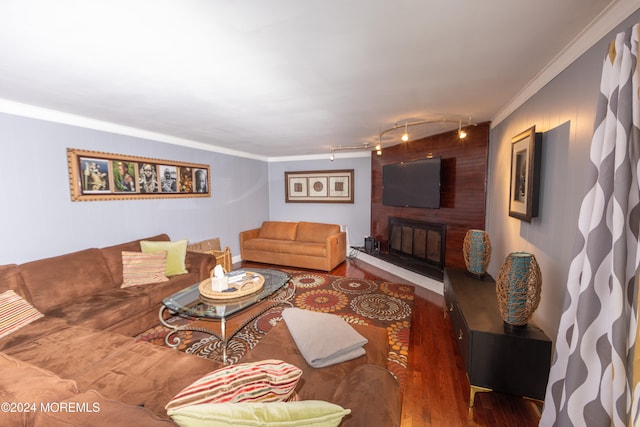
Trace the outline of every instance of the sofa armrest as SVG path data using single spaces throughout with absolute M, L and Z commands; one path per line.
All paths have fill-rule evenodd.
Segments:
M 197 273 L 200 281 L 207 279 L 211 276 L 211 271 L 215 268 L 216 264 L 216 257 L 210 254 L 187 251 L 186 256 L 186 264 L 189 272 Z
M 253 229 L 240 232 L 239 237 L 241 256 L 242 259 L 245 259 L 244 252 L 244 242 L 250 239 L 253 239 L 258 237 L 260 230 L 260 228 L 257 228 Z
M 327 254 L 331 267 L 339 264 L 346 259 L 346 232 L 341 232 L 327 238 Z

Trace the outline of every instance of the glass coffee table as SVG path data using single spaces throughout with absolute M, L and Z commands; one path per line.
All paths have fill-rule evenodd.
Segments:
M 233 299 L 222 299 L 218 300 L 202 297 L 199 289 L 200 281 L 182 290 L 163 300 L 159 313 L 159 317 L 161 324 L 171 330 L 165 338 L 165 344 L 172 348 L 177 348 L 182 341 L 176 334 L 181 331 L 195 331 L 202 332 L 216 336 L 222 341 L 223 357 L 223 364 L 227 362 L 227 341 L 244 326 L 264 312 L 280 304 L 292 305 L 287 298 L 281 299 L 275 298 L 270 300 L 271 304 L 265 304 L 264 309 L 244 320 L 236 330 L 227 336 L 226 326 L 227 320 L 264 300 L 278 291 L 289 281 L 290 277 L 285 273 L 275 270 L 251 268 L 250 271 L 262 275 L 264 279 L 264 284 L 261 290 L 249 295 Z M 207 328 L 195 327 L 188 324 L 180 326 L 173 325 L 165 321 L 163 313 L 168 310 L 171 314 L 194 320 L 210 320 L 213 325 L 219 323 L 220 327 L 220 334 Z

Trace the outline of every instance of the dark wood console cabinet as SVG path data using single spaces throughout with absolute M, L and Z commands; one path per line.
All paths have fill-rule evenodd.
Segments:
M 495 391 L 524 397 L 537 400 L 544 400 L 551 361 L 551 342 L 544 332 L 531 323 L 523 327 L 513 327 L 504 323 L 500 315 L 497 305 L 495 281 L 487 274 L 480 280 L 468 275 L 464 269 L 450 269 L 446 268 L 444 276 L 445 314 L 449 315 L 458 349 L 465 366 L 471 389 L 469 406 L 473 406 L 476 391 Z

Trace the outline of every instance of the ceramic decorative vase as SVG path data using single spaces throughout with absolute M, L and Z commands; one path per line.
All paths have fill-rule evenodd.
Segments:
M 481 278 L 486 274 L 487 268 L 491 258 L 491 244 L 487 231 L 472 229 L 466 233 L 463 244 L 463 254 L 466 267 L 468 273 L 477 278 Z
M 525 326 L 538 306 L 540 299 L 542 280 L 541 271 L 534 255 L 526 252 L 513 252 L 507 256 L 498 273 L 496 284 L 496 291 L 498 302 L 498 307 L 503 320 L 506 324 L 514 326 Z

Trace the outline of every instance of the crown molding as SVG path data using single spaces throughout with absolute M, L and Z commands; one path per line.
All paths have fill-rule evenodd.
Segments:
M 505 105 L 491 120 L 491 128 L 495 127 L 533 96 L 589 49 L 604 37 L 625 19 L 639 9 L 637 0 L 616 0 L 608 6 L 546 66 Z
M 216 146 L 192 140 L 177 137 L 128 126 L 121 125 L 110 122 L 93 119 L 86 117 L 21 103 L 4 99 L 0 99 L 0 112 L 9 114 L 19 116 L 95 130 L 177 145 L 205 151 L 213 152 L 263 161 L 268 161 L 267 157 Z
M 328 152 L 327 154 L 302 155 L 296 156 L 269 157 L 267 161 L 272 163 L 279 162 L 300 161 L 319 160 L 323 160 L 330 161 Z M 335 160 L 339 160 L 347 158 L 363 158 L 365 157 L 370 158 L 373 152 L 369 150 L 363 150 L 365 151 L 347 152 L 340 152 L 339 154 L 335 154 Z

